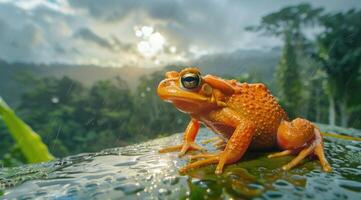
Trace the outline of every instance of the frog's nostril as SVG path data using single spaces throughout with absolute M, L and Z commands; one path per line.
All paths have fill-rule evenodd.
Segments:
M 165 87 L 170 85 L 170 82 L 168 81 L 163 81 L 162 87 L 163 85 Z

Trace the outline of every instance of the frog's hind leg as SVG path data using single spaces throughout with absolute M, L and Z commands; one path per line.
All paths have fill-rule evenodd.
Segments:
M 290 162 L 281 168 L 285 170 L 288 170 L 299 164 L 302 160 L 313 153 L 318 156 L 319 159 L 324 171 L 328 172 L 333 171 L 331 167 L 328 163 L 325 157 L 323 149 L 323 142 L 321 134 L 318 128 L 313 125 L 312 123 L 304 119 L 298 118 L 290 122 L 282 121 L 278 129 L 277 136 L 278 145 L 285 150 L 281 152 L 269 155 L 268 158 L 283 156 L 299 152 L 297 156 Z

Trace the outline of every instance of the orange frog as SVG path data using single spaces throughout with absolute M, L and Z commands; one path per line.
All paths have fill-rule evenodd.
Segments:
M 244 83 L 240 83 L 235 80 L 227 80 L 211 75 L 201 76 L 200 71 L 196 68 L 186 68 L 180 72 L 170 71 L 165 74 L 166 79 L 160 82 L 157 91 L 160 98 L 171 103 L 179 110 L 190 115 L 191 119 L 185 131 L 183 139 L 183 144 L 162 149 L 160 152 L 180 151 L 179 155 L 182 156 L 189 150 L 202 150 L 202 147 L 194 143 L 198 131 L 201 123 L 218 134 L 226 144 L 220 153 L 203 153 L 190 157 L 193 159 L 201 159 L 187 165 L 179 170 L 182 172 L 202 166 L 217 163 L 215 174 L 221 174 L 225 165 L 237 162 L 242 158 L 247 149 L 257 150 L 278 147 L 284 151 L 269 155 L 269 158 L 298 153 L 298 155 L 281 169 L 288 170 L 295 166 L 308 155 L 315 154 L 319 159 L 324 171 L 329 172 L 333 170 L 327 161 L 324 154 L 322 137 L 319 129 L 309 121 L 304 119 L 298 118 L 290 122 L 285 112 L 264 84 L 260 83 L 252 84 Z

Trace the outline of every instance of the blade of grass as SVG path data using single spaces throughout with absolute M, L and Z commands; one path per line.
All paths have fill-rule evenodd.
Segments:
M 354 137 L 350 136 L 344 135 L 333 133 L 325 132 L 321 132 L 322 135 L 328 137 L 340 139 L 345 140 L 357 141 L 361 141 L 361 138 Z
M 48 161 L 54 159 L 48 150 L 47 146 L 43 143 L 40 136 L 35 132 L 26 123 L 22 121 L 6 103 L 0 96 L 0 116 L 3 120 L 9 131 L 11 135 L 20 148 L 22 153 L 29 163 L 34 163 Z

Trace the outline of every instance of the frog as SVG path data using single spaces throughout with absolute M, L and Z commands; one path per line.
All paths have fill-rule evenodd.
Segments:
M 323 138 L 319 128 L 307 119 L 299 118 L 290 121 L 287 114 L 264 83 L 241 83 L 234 79 L 228 80 L 209 74 L 203 76 L 198 68 L 192 67 L 177 71 L 169 71 L 165 73 L 165 77 L 159 84 L 157 88 L 157 94 L 163 100 L 172 104 L 180 111 L 190 116 L 190 120 L 185 130 L 181 144 L 164 148 L 158 151 L 164 153 L 178 151 L 180 158 L 191 151 L 201 151 L 201 153 L 190 156 L 192 162 L 181 168 L 180 172 L 184 173 L 190 170 L 204 166 L 216 164 L 215 174 L 219 175 L 223 173 L 225 166 L 238 162 L 247 151 L 262 151 L 270 149 L 278 149 L 279 151 L 268 155 L 268 159 L 290 155 L 296 156 L 281 168 L 286 171 L 295 167 L 306 157 L 314 155 L 320 162 L 322 169 L 326 172 L 331 172 L 332 168 L 325 157 Z M 206 152 L 204 148 L 194 142 L 201 126 L 204 125 L 216 134 L 225 143 L 219 152 L 212 153 Z

